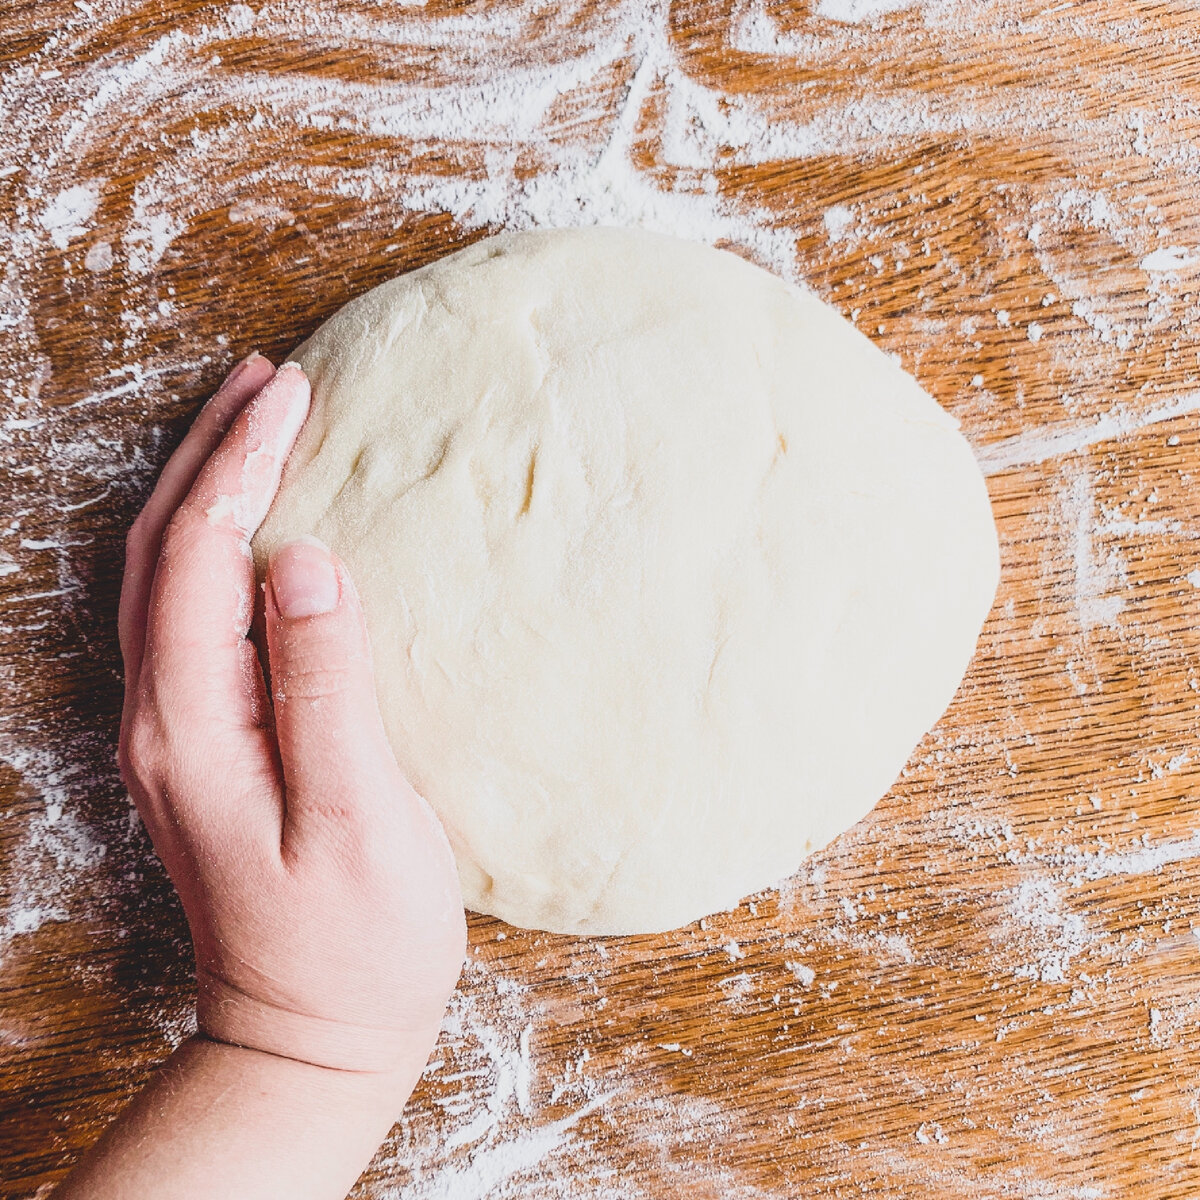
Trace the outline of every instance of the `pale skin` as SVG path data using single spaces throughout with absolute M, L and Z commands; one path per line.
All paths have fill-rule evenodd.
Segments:
M 197 1034 L 181 1045 L 54 1194 L 58 1200 L 250 1200 L 341 1200 L 402 1110 L 426 1062 L 464 960 L 466 927 L 451 851 L 434 814 L 403 778 L 388 744 L 376 702 L 368 639 L 356 592 L 344 565 L 321 544 L 305 540 L 278 549 L 269 566 L 263 597 L 271 685 L 269 693 L 249 630 L 256 585 L 249 542 L 273 499 L 284 461 L 307 414 L 310 388 L 302 370 L 253 355 L 238 366 L 197 418 L 129 534 L 118 624 L 127 684 L 118 753 L 123 777 L 180 896 L 194 942 L 198 985 Z

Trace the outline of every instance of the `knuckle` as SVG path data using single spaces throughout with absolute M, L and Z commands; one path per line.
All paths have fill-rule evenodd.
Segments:
M 320 819 L 332 826 L 347 829 L 353 828 L 361 818 L 361 806 L 351 799 L 337 796 L 333 797 L 309 799 L 306 803 L 307 809 L 311 815 Z
M 248 554 L 248 533 L 242 525 L 244 515 L 240 510 L 240 500 L 236 497 L 220 497 L 210 506 L 193 494 L 189 494 L 180 504 L 166 524 L 161 541 L 161 554 L 164 559 L 188 557 L 221 548 L 222 552 L 236 549 L 238 556 Z
M 147 561 L 152 562 L 158 553 L 161 534 L 158 524 L 144 508 L 134 519 L 125 536 L 125 553 L 127 562 Z
M 298 656 L 276 671 L 273 682 L 276 699 L 281 701 L 298 700 L 313 702 L 342 698 L 355 692 L 359 679 L 357 664 L 344 660 L 338 661 L 306 656 Z
M 142 706 L 134 711 L 121 735 L 119 751 L 122 774 L 127 784 L 134 783 L 149 789 L 157 785 L 162 772 L 161 767 L 164 751 L 164 737 L 160 721 Z
M 193 501 L 187 497 L 171 516 L 164 529 L 162 537 L 162 554 L 168 556 L 179 551 L 195 538 L 198 515 Z

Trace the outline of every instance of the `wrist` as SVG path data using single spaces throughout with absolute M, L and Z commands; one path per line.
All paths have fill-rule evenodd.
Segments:
M 134 1196 L 176 1200 L 197 1197 L 251 1197 L 268 1200 L 345 1196 L 399 1116 L 411 1086 L 410 1081 L 381 1074 L 341 1071 L 212 1040 L 200 1032 L 182 1043 L 74 1172 L 58 1195 L 73 1200 L 127 1200 Z
M 186 1072 L 198 1069 L 227 1079 L 240 1090 L 247 1090 L 299 1116 L 318 1108 L 327 1114 L 340 1113 L 345 1123 L 374 1129 L 376 1138 L 382 1139 L 403 1110 L 420 1072 L 364 1072 L 325 1067 L 250 1047 L 219 1041 L 200 1031 L 183 1041 L 169 1062 L 166 1070 Z
M 405 1086 L 405 1098 L 422 1071 L 437 1038 L 438 1028 L 416 1029 L 379 1028 L 310 1014 L 271 1004 L 245 992 L 216 975 L 202 969 L 197 972 L 198 989 L 197 1020 L 199 1034 L 210 1043 L 267 1055 L 348 1079 L 358 1079 L 365 1089 L 372 1084 L 385 1094 Z

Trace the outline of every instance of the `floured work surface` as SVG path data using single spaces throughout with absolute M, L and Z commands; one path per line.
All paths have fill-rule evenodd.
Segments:
M 632 221 L 729 246 L 836 303 L 959 418 L 988 470 L 1005 560 L 999 598 L 959 697 L 874 814 L 776 891 L 698 928 L 646 939 L 587 941 L 516 932 L 488 919 L 472 920 L 470 963 L 424 1083 L 360 1188 L 374 1198 L 716 1196 L 1186 1197 L 1199 1191 L 1200 807 L 1190 796 L 1200 761 L 1200 534 L 1198 394 L 1200 224 L 1195 213 L 1199 23 L 1185 3 L 1057 5 L 889 0 L 652 5 L 175 6 L 169 23 L 130 3 L 28 6 L 0 15 L 0 256 L 0 459 L 2 640 L 0 997 L 6 1198 L 47 1187 L 189 1028 L 189 968 L 184 925 L 112 768 L 120 697 L 115 612 L 124 531 L 167 453 L 233 358 L 256 346 L 279 357 L 350 296 L 498 227 Z

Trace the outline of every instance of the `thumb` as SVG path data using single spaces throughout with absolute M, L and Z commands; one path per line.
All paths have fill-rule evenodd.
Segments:
M 286 823 L 293 826 L 313 820 L 341 821 L 359 816 L 392 784 L 398 771 L 379 713 L 365 619 L 345 565 L 316 538 L 303 538 L 276 549 L 268 566 L 265 606 L 266 627 L 277 735 L 287 799 Z

